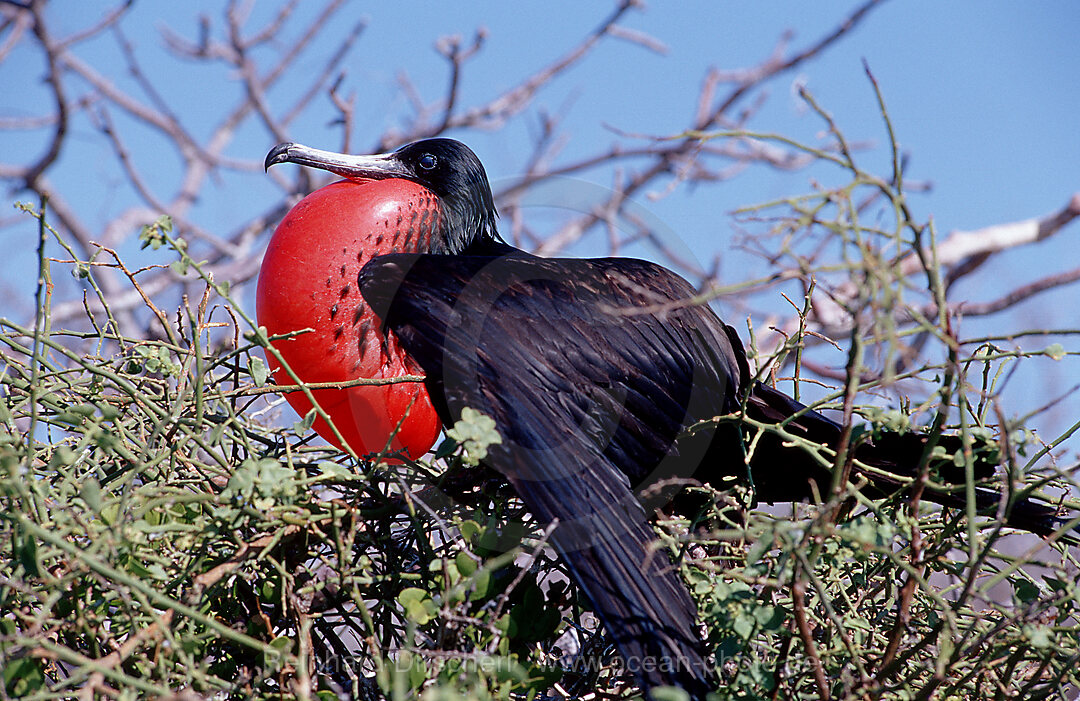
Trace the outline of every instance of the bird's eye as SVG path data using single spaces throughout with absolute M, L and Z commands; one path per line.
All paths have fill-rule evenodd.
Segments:
M 432 154 L 426 153 L 419 157 L 418 164 L 425 170 L 430 170 L 434 169 L 437 163 L 437 158 Z

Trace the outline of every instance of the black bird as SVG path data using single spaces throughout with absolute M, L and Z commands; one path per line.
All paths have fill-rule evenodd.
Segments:
M 544 259 L 507 245 L 496 232 L 497 215 L 484 167 L 472 151 L 458 141 L 442 138 L 420 141 L 379 157 L 332 154 L 284 143 L 269 152 L 266 165 L 293 161 L 356 179 L 406 178 L 430 190 L 441 211 L 429 254 L 378 255 L 362 269 L 358 281 L 362 294 L 425 374 L 428 391 L 444 425 L 453 425 L 468 406 L 493 418 L 504 442 L 491 447 L 487 464 L 504 475 L 540 524 L 557 523 L 550 539 L 645 691 L 663 684 L 681 687 L 697 700 L 713 685 L 691 598 L 667 557 L 653 548 L 654 535 L 637 491 L 680 476 L 726 487 L 731 477 L 751 480 L 760 501 L 798 501 L 829 492 L 831 473 L 812 455 L 768 433 L 760 440 L 747 470 L 739 427 L 710 419 L 741 410 L 756 421 L 787 422 L 784 430 L 835 447 L 842 427 L 774 389 L 753 380 L 738 335 L 707 306 L 692 302 L 697 291 L 680 276 L 654 263 L 626 258 Z M 913 473 L 925 446 L 925 436 L 910 434 L 859 447 L 858 459 L 898 475 L 894 478 L 854 468 L 853 478 L 865 478 L 873 497 L 895 493 Z M 1057 525 L 1053 508 L 1019 500 L 1008 515 L 1009 524 L 1044 534 Z M 930 491 L 924 496 L 947 505 L 963 505 L 963 494 Z M 979 489 L 980 506 L 996 506 L 999 495 Z M 963 470 L 942 476 L 963 483 Z M 978 477 L 989 476 L 993 466 L 983 466 Z

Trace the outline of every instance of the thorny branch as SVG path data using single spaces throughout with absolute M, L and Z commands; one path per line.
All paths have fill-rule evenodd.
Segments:
M 1022 247 L 1043 241 L 1064 231 L 1080 214 L 1080 193 L 1072 196 L 1063 208 L 1044 217 L 997 225 L 978 230 L 953 232 L 936 244 L 937 259 L 943 270 L 946 290 L 973 273 L 990 260 Z M 1005 311 L 1040 293 L 1077 282 L 1080 278 L 1080 268 L 1053 274 L 1020 286 L 988 302 L 957 301 L 948 303 L 949 315 L 984 316 Z M 808 318 L 812 330 L 826 337 L 838 337 L 850 332 L 853 320 L 846 307 L 858 294 L 857 284 L 846 280 L 827 294 L 816 297 L 812 313 Z M 778 325 L 774 337 L 763 336 L 760 340 L 762 347 L 769 350 L 796 331 L 798 318 Z M 900 274 L 906 277 L 921 273 L 921 264 L 913 254 L 908 254 L 899 263 Z M 925 318 L 934 318 L 938 313 L 936 304 L 929 303 L 920 310 Z M 823 368 L 816 368 L 820 373 L 833 377 L 840 376 Z M 902 323 L 915 324 L 915 319 L 905 318 Z
M 712 69 L 703 76 L 699 91 L 685 99 L 686 122 L 662 137 L 635 135 L 610 124 L 611 141 L 572 159 L 561 156 L 567 138 L 559 111 L 549 112 L 537 97 L 608 41 L 625 41 L 661 55 L 665 49 L 655 38 L 619 24 L 639 3 L 619 0 L 605 18 L 568 50 L 485 99 L 469 104 L 462 91 L 473 61 L 485 60 L 485 31 L 477 30 L 470 41 L 448 36 L 436 44 L 447 79 L 435 96 L 423 95 L 403 73 L 398 82 L 412 114 L 379 135 L 356 133 L 356 95 L 365 91 L 346 69 L 367 25 L 359 18 L 343 24 L 352 28 L 332 44 L 333 28 L 343 23 L 345 0 L 329 0 L 299 28 L 299 0 L 283 0 L 263 26 L 251 26 L 252 2 L 230 2 L 221 17 L 200 16 L 190 38 L 164 27 L 159 40 L 177 63 L 194 63 L 214 77 L 214 101 L 193 107 L 170 99 L 169 76 L 151 68 L 124 24 L 134 1 L 121 1 L 86 26 L 59 38 L 49 17 L 57 3 L 0 1 L 0 63 L 21 52 L 42 58 L 48 103 L 39 114 L 0 117 L 0 133 L 42 133 L 43 148 L 24 162 L 0 162 L 0 181 L 48 198 L 50 219 L 94 273 L 99 297 L 85 294 L 82 285 L 57 285 L 49 311 L 55 329 L 84 320 L 96 327 L 115 317 L 113 332 L 131 339 L 185 339 L 180 312 L 186 296 L 201 298 L 200 320 L 211 292 L 195 277 L 164 266 L 132 269 L 120 262 L 141 228 L 166 212 L 213 279 L 243 286 L 256 276 L 266 236 L 294 201 L 320 183 L 305 169 L 270 174 L 282 195 L 253 216 L 210 222 L 197 206 L 227 181 L 265 183 L 261 154 L 229 155 L 237 140 L 290 140 L 290 129 L 302 116 L 331 110 L 345 150 L 359 140 L 384 150 L 415 139 L 452 131 L 466 139 L 471 131 L 502 129 L 535 113 L 540 123 L 516 181 L 495 194 L 514 238 L 547 255 L 562 253 L 584 236 L 600 231 L 613 253 L 634 240 L 651 239 L 668 262 L 700 279 L 705 300 L 716 281 L 718 266 L 684 260 L 629 206 L 637 199 L 663 196 L 678 187 L 723 182 L 757 165 L 782 171 L 805 168 L 825 153 L 847 157 L 862 145 L 829 143 L 814 154 L 789 143 L 736 133 L 725 139 L 702 139 L 705 132 L 747 130 L 765 103 L 769 82 L 796 70 L 843 38 L 883 0 L 865 1 L 828 34 L 795 51 L 787 34 L 760 63 L 740 70 Z M 1061 209 L 1043 218 L 954 233 L 936 243 L 946 291 L 990 261 L 1025 246 L 1063 234 L 1080 214 L 1080 193 Z M 806 317 L 775 321 L 776 333 L 758 332 L 757 344 L 763 355 L 787 341 L 806 344 L 853 335 L 851 312 L 861 291 L 854 282 L 820 288 Z M 100 222 L 99 209 L 64 196 L 54 185 L 75 132 L 94 140 L 123 193 L 124 208 Z M 600 173 L 610 176 L 610 192 L 587 212 L 549 230 L 529 227 L 518 205 L 528 191 L 561 176 Z M 890 674 L 911 651 L 904 644 L 930 556 L 918 525 L 919 486 L 910 502 L 910 519 L 916 522 L 905 582 L 895 596 L 895 622 L 878 669 Z M 812 612 L 820 597 L 802 577 L 793 586 L 794 630 L 814 664 L 810 682 L 820 698 L 831 695 L 823 664 L 829 647 Z M 380 621 L 364 620 L 365 601 L 328 587 L 317 594 L 341 615 L 340 624 L 378 651 L 405 627 L 389 613 Z M 316 536 L 325 540 L 324 570 L 344 562 L 329 550 L 336 540 L 343 552 L 357 532 L 328 534 L 291 527 L 282 534 L 260 536 L 244 543 L 234 556 L 195 581 L 198 586 L 214 585 L 283 537 Z M 996 315 L 1035 295 L 1080 281 L 1080 268 L 1037 278 L 985 303 L 947 298 L 947 315 Z M 791 262 L 756 240 L 752 245 L 774 258 L 777 269 L 767 278 L 736 292 L 743 296 L 789 281 L 808 280 L 807 269 L 824 261 L 824 246 L 806 260 Z M 168 633 L 174 610 L 164 610 L 156 623 L 102 657 L 101 669 L 110 672 L 135 644 L 153 643 Z M 113 40 L 123 67 L 107 69 L 91 62 L 81 50 L 88 42 Z M 530 558 L 493 608 L 497 617 L 535 568 Z M 924 272 L 923 260 L 910 252 L 894 252 L 901 276 L 916 277 Z M 854 385 L 862 380 L 803 359 L 800 366 Z M 292 388 L 244 387 L 228 396 L 235 401 Z M 331 634 L 315 641 L 344 658 L 354 650 Z M 408 514 L 376 514 L 390 535 Z M 292 590 L 287 596 L 299 622 L 311 611 Z M 154 134 L 152 153 L 127 130 Z M 100 672 L 87 687 L 113 693 Z M 914 311 L 936 319 L 937 305 L 929 302 Z M 221 345 L 236 350 L 241 344 L 234 317 L 234 335 Z M 388 552 L 431 546 L 418 543 L 394 543 Z M 881 200 L 879 191 L 858 205 L 858 212 Z M 898 318 L 898 328 L 913 329 L 918 319 Z M 482 475 L 464 480 L 469 491 L 482 483 Z M 199 321 L 196 336 L 218 325 Z M 359 513 L 345 524 L 361 532 Z M 249 619 L 263 623 L 266 615 L 255 609 Z
M 121 2 L 95 23 L 59 39 L 47 33 L 43 3 L 3 7 L 12 28 L 0 56 L 10 54 L 20 37 L 31 36 L 46 59 L 48 83 L 53 89 L 53 112 L 0 123 L 12 129 L 54 128 L 44 154 L 28 165 L 0 164 L 0 175 L 41 193 L 52 187 L 46 175 L 62 150 L 72 115 L 85 113 L 100 129 L 114 153 L 121 174 L 142 204 L 123 211 L 95 231 L 86 224 L 87 217 L 54 198 L 56 217 L 89 258 L 96 254 L 95 239 L 115 248 L 163 210 L 174 218 L 182 235 L 204 243 L 203 254 L 215 274 L 239 285 L 251 279 L 259 266 L 259 239 L 284 211 L 281 205 L 221 236 L 189 214 L 213 177 L 259 171 L 257 159 L 237 160 L 224 155 L 228 146 L 254 116 L 273 139 L 287 140 L 290 126 L 322 90 L 341 115 L 343 145 L 353 142 L 351 102 L 340 95 L 344 62 L 362 33 L 363 23 L 355 24 L 292 105 L 280 112 L 268 98 L 270 89 L 291 70 L 340 15 L 344 0 L 331 0 L 296 37 L 287 33 L 298 3 L 285 1 L 264 26 L 248 28 L 250 8 L 241 3 L 230 4 L 219 33 L 210 17 L 201 17 L 196 37 L 189 41 L 170 28 L 162 28 L 162 41 L 179 59 L 224 66 L 240 75 L 244 91 L 206 138 L 196 138 L 186 126 L 183 106 L 171 104 L 158 88 L 162 78 L 146 73 L 122 26 L 131 2 Z M 714 128 L 739 128 L 752 118 L 765 99 L 762 88 L 772 79 L 812 59 L 848 33 L 881 1 L 871 0 L 859 6 L 829 34 L 799 50 L 791 50 L 788 34 L 760 64 L 740 70 L 713 69 L 706 75 L 699 94 L 687 103 L 691 117 L 682 139 L 652 139 L 613 130 L 616 141 L 576 160 L 559 162 L 558 117 L 549 117 L 516 182 L 496 195 L 517 240 L 529 241 L 539 254 L 557 254 L 601 224 L 607 233 L 612 251 L 637 238 L 650 238 L 667 258 L 709 285 L 716 272 L 682 259 L 625 210 L 626 203 L 655 187 L 661 194 L 682 183 L 704 183 L 728 180 L 755 164 L 786 170 L 802 168 L 813 160 L 810 154 L 753 138 L 702 142 L 694 135 Z M 483 54 L 485 31 L 481 29 L 466 46 L 459 37 L 447 37 L 436 46 L 450 67 L 446 95 L 431 103 L 413 92 L 414 116 L 405 129 L 393 129 L 375 140 L 379 149 L 451 130 L 498 129 L 532 105 L 539 90 L 585 59 L 603 39 L 626 40 L 660 53 L 664 47 L 643 32 L 627 30 L 618 23 L 638 4 L 624 0 L 581 43 L 485 103 L 462 106 L 459 87 L 470 62 Z M 607 200 L 548 234 L 525 228 L 516 206 L 524 192 L 553 178 L 596 171 L 608 167 L 618 174 Z M 951 284 L 978 268 L 988 257 L 1018 245 L 1052 236 L 1077 215 L 1076 197 L 1064 211 L 1037 223 L 1027 222 L 949 237 L 938 246 Z M 144 154 L 131 152 L 118 132 L 111 108 L 157 131 L 172 147 L 183 168 L 172 191 L 148 184 Z M 141 97 L 81 59 L 76 50 L 90 38 L 111 32 Z M 811 330 L 827 336 L 843 335 L 851 323 L 842 309 L 849 289 L 839 288 L 829 298 L 819 295 L 809 322 Z M 1075 280 L 1076 272 L 1037 280 L 987 304 L 956 303 L 968 315 L 996 313 L 1031 295 Z M 150 272 L 142 282 L 154 295 L 185 288 L 188 283 L 172 270 Z M 314 187 L 311 173 L 297 168 L 290 185 L 277 173 L 271 175 L 296 196 Z M 130 291 L 113 300 L 113 309 L 133 332 L 127 313 L 143 305 Z M 82 315 L 82 302 L 58 300 L 54 318 L 61 323 Z M 265 53 L 253 53 L 273 44 L 278 57 L 264 68 Z M 102 279 L 107 292 L 119 291 L 107 273 Z M 910 256 L 901 266 L 914 269 L 919 262 Z M 790 335 L 795 320 L 777 328 Z M 620 239 L 618 223 L 632 232 Z

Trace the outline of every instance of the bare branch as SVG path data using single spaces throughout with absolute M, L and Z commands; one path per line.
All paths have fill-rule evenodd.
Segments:
M 994 300 L 982 303 L 960 302 L 950 305 L 950 311 L 965 316 L 983 316 L 1000 312 L 1043 292 L 1080 281 L 1080 267 L 1054 275 L 1047 276 L 1031 283 L 1025 284 Z
M 720 123 L 726 112 L 754 87 L 813 58 L 854 28 L 881 0 L 871 0 L 862 5 L 839 25 L 837 29 L 808 48 L 786 59 L 781 59 L 777 53 L 751 73 L 727 97 L 711 110 L 703 109 L 704 101 L 699 97 L 697 117 L 688 135 L 669 146 L 653 149 L 653 164 L 628 178 L 625 192 L 619 195 L 624 198 L 632 196 L 658 178 L 673 172 L 679 175 L 678 164 L 696 158 L 702 149 L 702 142 L 693 136 L 693 132 L 707 131 Z M 542 255 L 553 255 L 575 242 L 600 220 L 594 215 L 587 215 L 546 240 L 536 251 Z M 703 94 L 710 94 L 719 78 L 711 73 L 703 88 Z M 682 176 L 686 177 L 688 171 L 682 170 Z
M 29 9 L 33 17 L 33 31 L 45 53 L 48 69 L 47 81 L 52 89 L 56 107 L 56 115 L 55 130 L 44 155 L 35 163 L 28 167 L 23 178 L 27 188 L 38 190 L 40 177 L 49 166 L 59 157 L 68 128 L 69 105 L 64 89 L 58 65 L 57 54 L 58 50 L 45 27 L 41 3 L 33 3 Z
M 465 63 L 480 50 L 486 37 L 486 30 L 482 28 L 476 31 L 472 45 L 469 48 L 462 50 L 460 36 L 444 37 L 437 45 L 437 49 L 449 62 L 451 66 L 450 78 L 443 118 L 438 126 L 433 130 L 431 135 L 441 133 L 449 127 L 458 98 L 458 90 L 461 72 Z
M 144 181 L 131 160 L 129 151 L 123 143 L 112 122 L 107 109 L 102 105 L 96 112 L 100 130 L 106 135 L 131 185 L 136 192 L 152 209 L 160 212 L 167 211 L 165 204 L 156 198 Z
M 3 29 L 10 29 L 10 32 L 4 42 L 0 46 L 0 62 L 4 61 L 12 49 L 19 43 L 26 31 L 31 27 L 33 20 L 32 15 L 28 12 L 23 12 L 4 10 L 5 19 Z
M 974 271 L 992 256 L 1014 248 L 1044 240 L 1056 234 L 1080 215 L 1080 194 L 1076 194 L 1061 210 L 1042 218 L 992 226 L 969 232 L 959 231 L 950 235 L 937 245 L 937 259 L 946 273 L 947 285 Z M 832 290 L 821 289 L 825 294 L 816 297 L 809 321 L 813 330 L 829 337 L 839 337 L 850 332 L 852 320 L 847 308 L 858 295 L 858 284 L 846 279 Z M 967 316 L 983 316 L 1003 311 L 1039 293 L 1078 281 L 1078 271 L 1072 270 L 1026 284 L 993 301 L 983 303 L 959 302 L 949 304 L 950 311 Z M 906 278 L 923 273 L 922 262 L 913 254 L 908 254 L 899 263 L 900 274 Z M 779 326 L 782 333 L 761 341 L 764 348 L 777 347 L 783 343 L 783 336 L 794 334 L 798 321 L 793 319 Z M 922 306 L 920 312 L 931 319 L 937 314 L 937 306 L 931 303 Z M 897 323 L 908 325 L 917 323 L 911 318 L 900 318 Z M 915 347 L 920 348 L 927 339 L 922 337 L 915 339 Z
M 247 38 L 244 43 L 246 49 L 248 48 L 269 42 L 278 36 L 284 28 L 285 24 L 300 4 L 300 0 L 289 0 L 286 4 L 281 7 L 274 18 L 266 27 Z
M 59 59 L 60 63 L 89 83 L 100 95 L 125 111 L 142 124 L 152 127 L 167 137 L 182 131 L 165 115 L 117 88 L 115 84 L 75 55 L 66 51 Z
M 344 76 L 343 72 L 330 88 L 329 93 L 330 99 L 341 114 L 340 121 L 342 125 L 342 142 L 341 151 L 345 153 L 351 153 L 351 138 L 353 130 L 353 124 L 356 98 L 355 93 L 350 94 L 348 98 L 343 98 L 337 93 Z
M 106 29 L 115 27 L 117 24 L 134 4 L 134 0 L 125 0 L 120 5 L 105 14 L 98 23 L 75 33 L 57 43 L 57 49 L 65 50 L 81 42 L 96 36 Z
M 470 109 L 446 121 L 446 128 L 478 127 L 488 129 L 494 129 L 525 109 L 540 88 L 584 58 L 590 51 L 630 9 L 637 7 L 635 0 L 622 0 L 611 15 L 606 19 L 576 47 L 563 56 L 484 105 Z M 380 150 L 385 150 L 400 144 L 406 138 L 401 135 L 392 135 L 389 141 L 385 138 L 380 142 Z
M 327 62 L 324 68 L 311 83 L 310 87 L 301 96 L 290 110 L 280 120 L 282 124 L 287 126 L 305 109 L 309 107 L 312 101 L 329 79 L 332 74 L 336 72 L 355 42 L 362 34 L 366 26 L 365 20 L 356 23 L 347 37 L 339 46 Z M 329 94 L 337 107 L 341 109 L 335 98 L 337 90 L 344 75 L 342 71 L 329 90 Z M 350 130 L 346 130 L 346 140 L 348 137 Z M 348 152 L 347 148 L 343 151 Z
M 804 50 L 787 58 L 782 58 L 782 52 L 786 47 L 786 41 L 782 39 L 772 57 L 757 67 L 745 73 L 734 90 L 710 112 L 700 118 L 695 128 L 702 130 L 711 128 L 723 114 L 754 87 L 762 82 L 794 68 L 816 56 L 851 31 L 868 15 L 870 11 L 885 0 L 870 0 L 859 7 L 854 12 L 841 22 L 835 30 Z
M 617 38 L 642 47 L 661 56 L 669 54 L 669 48 L 661 41 L 644 32 L 617 25 L 611 25 L 607 31 L 610 36 Z
M 947 280 L 949 285 L 977 269 L 995 253 L 1044 240 L 1056 234 L 1080 215 L 1080 193 L 1075 193 L 1061 210 L 1042 218 L 997 225 L 969 232 L 958 231 L 951 234 L 937 246 L 937 256 L 940 264 L 948 269 Z M 914 273 L 921 268 L 912 256 L 903 262 L 903 272 Z

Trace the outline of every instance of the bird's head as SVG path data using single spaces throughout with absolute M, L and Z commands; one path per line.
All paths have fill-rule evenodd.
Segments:
M 287 162 L 321 169 L 355 180 L 379 180 L 399 178 L 415 182 L 430 191 L 438 202 L 442 217 L 441 238 L 432 242 L 432 253 L 459 253 L 476 241 L 483 238 L 498 239 L 496 224 L 497 214 L 487 176 L 482 164 L 472 150 L 459 141 L 445 138 L 433 138 L 410 143 L 390 153 L 371 155 L 351 155 L 320 150 L 293 143 L 283 143 L 274 147 L 266 157 L 265 167 Z

